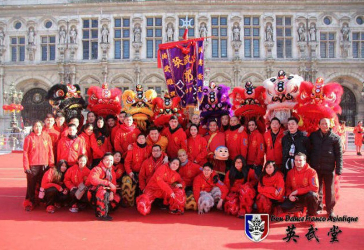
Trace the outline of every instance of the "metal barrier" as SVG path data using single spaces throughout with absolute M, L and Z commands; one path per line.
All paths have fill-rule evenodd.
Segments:
M 3 153 L 10 152 L 16 150 L 23 150 L 23 145 L 25 137 L 28 135 L 26 132 L 15 133 L 9 132 L 5 132 L 1 134 L 0 135 L 0 152 Z

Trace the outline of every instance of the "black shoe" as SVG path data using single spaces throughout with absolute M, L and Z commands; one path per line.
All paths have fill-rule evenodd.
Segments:
M 98 220 L 103 221 L 112 221 L 113 219 L 111 216 L 107 215 L 105 216 L 103 216 L 97 217 Z
M 358 154 L 360 157 L 362 155 L 360 151 Z
M 177 209 L 169 211 L 170 214 L 177 215 L 181 215 L 184 213 L 180 210 Z

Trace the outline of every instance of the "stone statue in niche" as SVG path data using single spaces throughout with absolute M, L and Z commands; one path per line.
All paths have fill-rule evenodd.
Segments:
M 59 31 L 59 44 L 65 44 L 66 38 L 66 32 L 64 27 L 62 26 Z
M 1 28 L 0 30 L 0 46 L 4 46 L 5 44 L 4 40 L 5 42 L 5 34 L 3 30 Z
M 349 41 L 349 37 L 350 29 L 347 23 L 345 23 L 344 25 L 343 23 L 342 29 L 341 29 L 343 41 Z
M 299 42 L 303 42 L 306 41 L 306 33 L 305 35 L 306 30 L 304 24 L 302 23 L 301 22 L 297 30 L 298 34 L 298 40 Z
M 266 27 L 266 41 L 272 42 L 273 40 L 273 31 L 272 24 L 270 23 L 268 23 Z
M 77 34 L 76 28 L 73 26 L 70 31 L 69 33 L 70 37 L 70 43 L 72 44 L 76 44 Z
M 172 23 L 169 23 L 166 30 L 167 38 L 167 42 L 174 41 L 174 28 Z
M 199 31 L 200 35 L 200 37 L 207 37 L 207 27 L 205 23 L 201 23 Z
M 101 38 L 102 43 L 108 43 L 109 31 L 105 25 L 102 29 L 101 33 L 101 37 L 102 39 Z
M 240 41 L 240 28 L 238 23 L 235 23 L 233 27 L 233 40 L 236 41 Z
M 32 28 L 29 28 L 28 35 L 28 44 L 33 45 L 35 44 L 35 35 L 34 28 L 30 27 Z
M 141 30 L 140 25 L 136 24 L 138 25 L 135 25 L 133 30 L 134 34 L 134 42 L 141 43 Z
M 310 39 L 310 41 L 317 41 L 316 34 L 316 27 L 314 23 L 311 23 L 309 31 Z

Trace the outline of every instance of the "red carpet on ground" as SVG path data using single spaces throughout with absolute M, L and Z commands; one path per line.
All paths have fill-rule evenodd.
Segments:
M 318 222 L 314 225 L 319 242 L 314 239 L 310 241 L 305 236 L 308 232 L 309 224 L 296 222 L 282 222 L 270 224 L 270 231 L 266 239 L 258 243 L 252 242 L 244 234 L 244 220 L 229 216 L 220 211 L 215 210 L 206 215 L 198 215 L 197 212 L 188 211 L 182 216 L 170 215 L 167 211 L 154 208 L 149 216 L 139 215 L 135 208 L 120 208 L 112 214 L 114 220 L 110 222 L 101 222 L 96 220 L 92 209 L 75 214 L 69 212 L 67 208 L 61 208 L 53 214 L 47 214 L 44 207 L 37 207 L 33 212 L 24 212 L 22 205 L 25 194 L 26 181 L 22 166 L 22 154 L 0 155 L 0 249 L 42 249 L 46 250 L 53 249 L 192 249 L 303 249 L 311 248 L 330 249 L 363 249 L 364 225 L 363 221 L 364 217 L 363 203 L 364 199 L 364 157 L 355 155 L 351 152 L 347 152 L 344 156 L 344 171 L 341 182 L 340 199 L 335 208 L 336 215 L 343 216 L 359 217 L 359 221 L 350 223 L 344 222 Z M 292 224 L 296 226 L 295 233 L 299 236 L 296 243 L 291 240 L 288 244 L 282 239 L 287 236 L 286 228 Z M 327 235 L 334 224 L 343 232 L 337 235 L 338 242 L 330 244 L 331 236 Z

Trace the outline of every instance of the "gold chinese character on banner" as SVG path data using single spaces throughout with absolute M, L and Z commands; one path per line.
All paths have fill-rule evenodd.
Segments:
M 168 57 L 167 58 L 167 53 L 163 53 L 162 55 L 162 59 L 167 59 Z
M 198 79 L 199 80 L 203 80 L 203 76 L 200 72 L 200 75 L 199 73 L 197 77 Z
M 171 72 L 171 70 L 169 66 L 170 65 L 168 65 L 164 67 L 164 72 Z
M 179 68 L 181 64 L 182 66 L 183 64 L 182 60 L 178 57 L 174 57 L 172 61 L 173 61 L 175 67 Z

